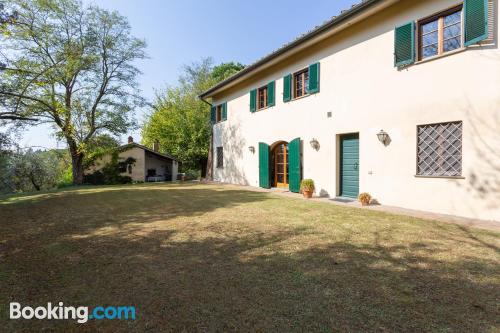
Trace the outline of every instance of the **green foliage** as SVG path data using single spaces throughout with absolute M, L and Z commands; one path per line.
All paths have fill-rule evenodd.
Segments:
M 106 134 L 102 134 L 94 137 L 85 145 L 85 152 L 84 167 L 85 169 L 94 164 L 97 159 L 107 154 L 112 154 L 120 145 L 117 139 L 111 136 Z
M 191 169 L 184 171 L 185 176 L 185 180 L 196 180 L 200 178 L 201 176 L 200 170 L 196 170 Z
M 311 179 L 304 179 L 301 181 L 300 190 L 303 191 L 309 191 L 314 192 L 315 188 L 315 185 L 313 180 Z
M 184 67 L 184 73 L 179 79 L 179 84 L 174 87 L 169 87 L 163 91 L 157 93 L 152 112 L 148 116 L 142 130 L 143 144 L 151 146 L 155 140 L 159 141 L 161 149 L 181 161 L 186 169 L 202 169 L 206 164 L 209 148 L 211 128 L 210 123 L 210 106 L 197 98 L 201 93 L 218 82 L 232 75 L 245 67 L 238 63 L 224 63 L 214 67 L 210 59 L 204 59 L 199 63 Z
M 2 192 L 20 192 L 39 191 L 43 189 L 50 189 L 55 187 L 68 165 L 67 161 L 64 160 L 61 155 L 67 153 L 64 151 L 53 150 L 43 151 L 35 151 L 31 149 L 19 150 L 9 153 L 4 160 L 2 164 L 1 187 Z
M 57 186 L 58 188 L 62 188 L 72 186 L 72 169 L 71 165 L 69 165 L 64 169 L 62 170 L 59 178 L 58 179 Z
M 132 183 L 132 178 L 128 176 L 123 176 L 122 173 L 127 171 L 129 167 L 135 164 L 136 159 L 130 157 L 124 160 L 120 160 L 119 155 L 119 151 L 115 150 L 111 155 L 111 161 L 107 164 L 101 169 L 91 174 L 84 176 L 84 183 L 87 183 L 95 185 L 110 185 Z
M 144 105 L 144 99 L 138 95 L 137 78 L 140 72 L 136 66 L 137 60 L 145 58 L 145 42 L 132 36 L 130 26 L 126 18 L 117 13 L 101 9 L 95 6 L 84 7 L 79 0 L 11 0 L 6 5 L 6 12 L 16 12 L 15 20 L 0 26 L 0 44 L 2 48 L 0 63 L 4 63 L 6 68 L 0 72 L 0 105 L 6 112 L 39 119 L 52 123 L 57 130 L 56 135 L 67 142 L 71 154 L 74 173 L 73 182 L 77 184 L 82 182 L 85 151 L 93 137 L 102 133 L 123 134 L 133 125 L 132 112 L 135 107 Z

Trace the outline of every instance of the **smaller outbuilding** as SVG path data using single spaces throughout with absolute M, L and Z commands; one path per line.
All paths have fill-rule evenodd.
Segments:
M 119 160 L 124 161 L 130 158 L 135 160 L 134 164 L 130 164 L 121 172 L 121 176 L 129 176 L 133 181 L 142 182 L 176 181 L 179 167 L 180 163 L 170 156 L 159 152 L 159 143 L 155 142 L 152 149 L 140 144 L 134 142 L 132 137 L 129 135 L 128 143 L 117 148 L 119 152 L 118 156 Z M 101 169 L 111 162 L 112 154 L 107 154 L 98 159 L 93 164 L 85 170 L 85 174 L 91 174 Z

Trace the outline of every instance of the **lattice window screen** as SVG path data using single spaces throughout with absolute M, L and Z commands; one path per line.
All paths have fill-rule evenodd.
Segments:
M 462 170 L 462 122 L 452 122 L 448 123 L 444 123 L 418 126 L 418 141 L 417 164 L 417 174 L 424 176 L 461 176 Z
M 219 168 L 223 168 L 223 147 L 217 147 L 216 152 L 216 167 Z

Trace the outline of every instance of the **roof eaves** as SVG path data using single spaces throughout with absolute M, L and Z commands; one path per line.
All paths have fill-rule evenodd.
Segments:
M 209 97 L 218 90 L 230 83 L 248 74 L 275 58 L 289 51 L 303 43 L 325 32 L 353 16 L 363 11 L 373 5 L 384 0 L 362 0 L 360 3 L 352 5 L 350 9 L 341 11 L 340 15 L 336 16 L 311 30 L 301 35 L 294 40 L 284 45 L 280 48 L 274 51 L 241 70 L 230 77 L 214 86 L 200 95 L 199 98 L 203 99 Z
M 155 151 L 143 145 L 133 142 L 134 143 L 129 143 L 121 146 L 120 148 L 125 148 L 134 146 L 145 150 L 149 152 L 160 156 L 166 158 L 173 160 L 177 160 L 175 158 L 169 155 Z

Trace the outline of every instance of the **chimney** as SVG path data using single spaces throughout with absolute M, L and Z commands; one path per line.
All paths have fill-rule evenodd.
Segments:
M 156 140 L 154 140 L 153 147 L 153 151 L 158 152 L 159 150 L 159 142 L 156 138 Z
M 133 139 L 132 135 L 131 137 L 130 135 L 128 138 L 128 143 L 130 144 L 134 142 Z

